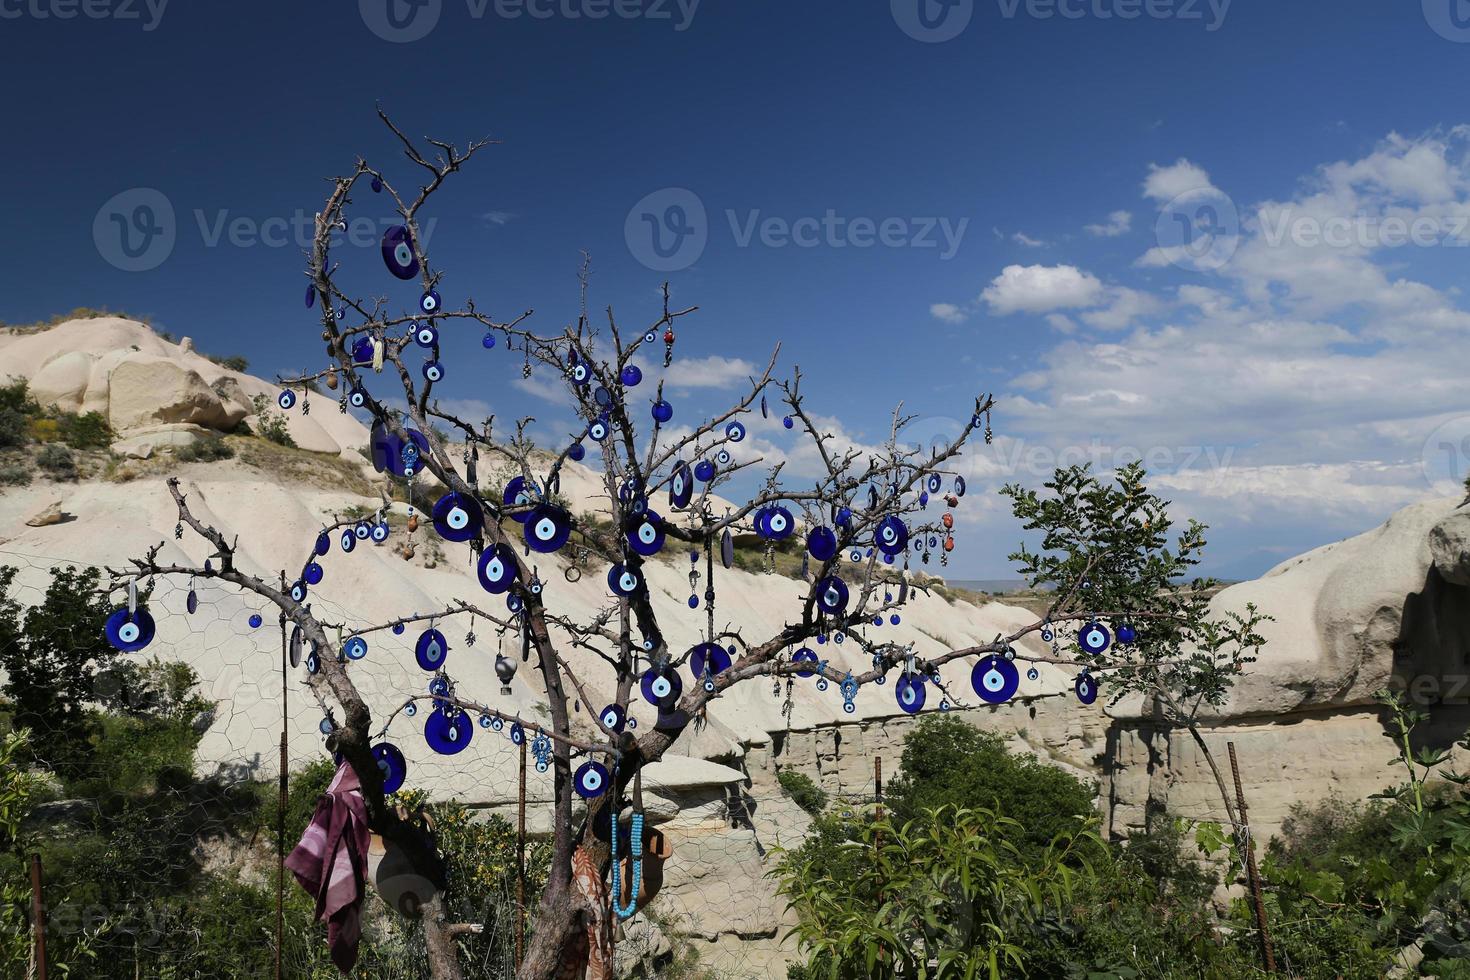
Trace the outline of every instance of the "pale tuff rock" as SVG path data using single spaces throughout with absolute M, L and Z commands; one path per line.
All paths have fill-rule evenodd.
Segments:
M 1432 528 L 1429 541 L 1435 567 L 1446 582 L 1458 586 L 1470 587 L 1470 507 L 1462 505 Z

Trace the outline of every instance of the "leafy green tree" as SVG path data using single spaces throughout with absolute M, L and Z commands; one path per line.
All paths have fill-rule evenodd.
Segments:
M 971 809 L 987 808 L 1014 820 L 1012 844 L 1028 859 L 1045 851 L 1058 836 L 1079 833 L 1095 816 L 1095 789 L 1056 766 L 1041 763 L 1031 756 L 1011 754 L 998 734 L 982 731 L 950 713 L 926 716 L 905 739 L 899 774 L 887 787 L 887 804 L 899 825 L 945 805 Z

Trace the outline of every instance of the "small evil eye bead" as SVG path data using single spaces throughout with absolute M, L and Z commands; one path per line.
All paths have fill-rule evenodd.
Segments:
M 304 580 L 298 580 L 290 586 L 290 595 L 293 600 L 298 603 L 302 602 L 307 598 L 308 592 L 308 587 Z
M 490 719 L 490 726 L 493 731 L 499 732 L 504 729 L 504 720 L 497 716 Z
M 439 336 L 437 329 L 431 324 L 426 323 L 418 326 L 414 334 L 415 341 L 420 347 L 427 348 L 431 348 L 438 342 Z
M 335 725 L 330 717 L 321 719 L 318 728 L 320 734 L 329 735 L 335 730 Z
M 957 497 L 964 497 L 967 486 L 965 479 L 961 476 L 956 475 L 954 482 L 954 495 Z
M 568 373 L 570 380 L 575 384 L 579 386 L 584 386 L 590 382 L 591 378 L 591 372 L 585 362 L 579 362 L 572 367 Z
M 789 430 L 794 428 L 794 420 L 789 416 L 783 417 L 783 426 Z
M 528 591 L 533 595 L 540 595 L 544 589 L 539 577 L 534 577 L 528 587 Z
M 405 624 L 399 622 L 392 625 L 392 631 L 394 635 L 402 635 L 405 631 Z
M 657 648 L 659 644 L 657 637 L 651 636 L 643 637 L 642 643 L 642 647 L 645 652 L 651 652 Z
M 368 649 L 368 643 L 361 637 L 355 636 L 348 639 L 344 645 L 343 649 L 346 656 L 351 660 L 361 660 L 367 655 Z
M 863 559 L 863 555 L 861 549 L 855 548 L 850 551 L 849 560 L 854 563 L 860 563 Z
M 406 760 L 400 750 L 390 743 L 383 742 L 372 747 L 372 755 L 382 775 L 384 793 L 393 793 L 401 789 L 406 777 L 407 767 Z
M 673 418 L 673 410 L 671 404 L 665 400 L 661 399 L 654 403 L 652 410 L 652 416 L 655 421 L 660 424 L 666 424 Z
M 385 231 L 381 244 L 381 253 L 385 266 L 392 275 L 401 280 L 411 280 L 418 274 L 420 266 L 415 252 L 411 235 L 407 227 L 403 225 L 393 225 Z
M 432 360 L 424 364 L 422 370 L 423 377 L 430 382 L 437 382 L 443 379 L 444 375 L 443 369 L 438 361 Z
M 600 763 L 593 761 L 588 761 L 578 768 L 574 776 L 574 787 L 579 796 L 585 799 L 594 799 L 603 795 L 609 782 L 607 769 Z
M 512 594 L 507 596 L 506 601 L 507 609 L 512 613 L 519 614 L 524 608 L 524 602 L 518 595 Z
M 1040 675 L 1037 667 L 1033 666 L 1028 669 L 1027 674 L 1028 680 L 1033 681 L 1038 680 Z
M 851 521 L 852 514 L 850 508 L 844 506 L 838 509 L 834 518 L 834 523 L 841 527 L 846 527 Z
M 1097 679 L 1089 673 L 1083 672 L 1077 676 L 1074 682 L 1074 691 L 1079 702 L 1090 705 L 1095 702 L 1098 695 Z
M 677 462 L 670 477 L 669 490 L 669 498 L 670 506 L 675 509 L 682 509 L 688 505 L 692 497 L 693 487 L 693 478 L 690 468 L 687 463 L 681 460 Z
M 308 284 L 305 293 L 305 306 L 309 309 L 314 307 L 316 298 L 316 289 L 314 284 Z
M 612 393 L 606 387 L 599 385 L 594 389 L 593 396 L 594 402 L 600 407 L 605 409 L 610 408 L 613 403 Z
M 435 696 L 440 697 L 448 693 L 449 687 L 447 680 L 440 676 L 433 677 L 426 687 L 430 694 Z
M 256 613 L 249 616 L 248 623 L 251 629 L 257 629 L 263 624 L 263 618 L 260 614 Z
M 349 392 L 347 400 L 350 406 L 356 408 L 361 408 L 366 406 L 368 399 L 365 390 L 360 387 L 355 387 Z
M 496 339 L 493 333 L 487 332 L 482 339 L 482 346 L 486 349 L 493 349 L 496 344 Z
M 431 628 L 422 633 L 416 643 L 415 650 L 416 659 L 421 669 L 432 672 L 440 669 L 445 661 L 448 650 L 448 644 L 443 634 L 436 629 Z
M 769 509 L 765 520 L 766 536 L 773 540 L 780 541 L 790 536 L 794 532 L 795 522 L 790 512 L 783 507 L 776 506 Z
M 657 342 L 657 334 L 655 330 L 650 330 L 644 334 L 643 342 L 651 344 Z
M 380 177 L 376 176 L 371 177 L 370 186 L 371 190 L 375 193 L 380 193 L 383 189 L 383 183 Z
M 727 466 L 731 463 L 732 457 L 729 451 L 722 448 L 716 453 L 715 460 L 716 465 L 723 467 Z
M 353 531 L 355 537 L 359 540 L 365 540 L 369 538 L 371 533 L 371 524 L 366 521 L 362 521 L 354 526 Z
M 575 442 L 568 450 L 567 454 L 570 459 L 577 462 L 581 462 L 586 457 L 586 450 L 584 446 L 581 442 Z
M 595 442 L 601 442 L 606 439 L 609 433 L 609 427 L 608 420 L 603 417 L 599 417 L 590 424 L 587 431 L 587 436 Z
M 742 422 L 736 421 L 732 421 L 727 425 L 725 430 L 726 438 L 735 443 L 741 442 L 746 437 L 746 429 Z
M 357 339 L 354 343 L 352 349 L 352 357 L 355 364 L 362 365 L 371 364 L 374 358 L 374 346 L 371 339 L 365 336 Z
M 325 531 L 321 531 L 317 537 L 314 547 L 314 551 L 317 556 L 325 556 L 330 550 L 331 543 L 329 534 Z
M 535 502 L 535 496 L 538 491 L 534 484 L 528 484 L 523 476 L 515 476 L 506 484 L 502 496 L 502 503 L 508 507 L 515 507 L 519 508 Z M 512 519 L 520 523 L 524 523 L 529 520 L 529 511 L 522 510 L 510 515 Z
M 837 554 L 838 544 L 835 533 L 827 527 L 816 527 L 807 536 L 807 549 L 812 558 L 824 563 L 832 559 Z
M 701 482 L 708 482 L 715 477 L 715 464 L 708 460 L 701 460 L 694 466 L 694 476 Z
M 616 595 L 626 597 L 634 595 L 642 588 L 643 583 L 642 576 L 637 572 L 619 563 L 611 566 L 607 575 L 607 579 L 610 590 Z
M 346 308 L 341 306 L 335 313 L 335 320 L 341 321 L 345 319 L 346 313 Z
M 635 387 L 641 383 L 642 379 L 642 373 L 640 368 L 633 364 L 629 364 L 623 368 L 620 374 L 620 381 L 626 387 Z
M 900 708 L 907 713 L 916 714 L 923 708 L 927 695 L 925 683 L 920 675 L 904 675 L 899 678 L 895 686 L 895 698 Z
M 309 675 L 314 675 L 318 673 L 320 669 L 320 660 L 316 651 L 313 651 L 306 656 L 304 663 Z
M 509 736 L 513 744 L 520 745 L 525 741 L 525 735 L 523 727 L 520 722 L 512 722 L 510 729 Z
M 1124 623 L 1118 626 L 1116 632 L 1116 638 L 1119 643 L 1125 645 L 1130 645 L 1136 641 L 1137 637 L 1136 629 L 1132 625 Z
M 847 586 L 841 579 L 834 576 L 830 576 L 820 581 L 816 588 L 816 601 L 821 611 L 830 615 L 840 613 L 845 609 L 849 599 L 849 591 Z
M 278 406 L 283 410 L 289 410 L 294 407 L 296 400 L 296 396 L 294 392 L 289 389 L 284 389 L 278 396 Z
M 492 719 L 489 715 L 483 714 L 479 716 L 478 723 L 482 729 L 490 729 L 492 726 Z
M 418 710 L 416 702 L 410 701 L 404 704 L 403 711 L 404 715 L 411 717 L 415 716 Z
M 441 303 L 439 293 L 432 289 L 427 291 L 421 296 L 419 304 L 421 311 L 427 314 L 432 314 L 439 311 Z
M 390 525 L 385 521 L 380 521 L 371 525 L 370 534 L 370 539 L 376 543 L 382 543 L 386 541 L 390 535 Z
M 341 550 L 345 553 L 349 553 L 353 551 L 356 545 L 356 537 L 353 529 L 345 529 L 340 536 L 340 544 Z
M 940 490 L 942 483 L 940 476 L 936 473 L 931 473 L 927 480 L 928 493 L 936 493 Z

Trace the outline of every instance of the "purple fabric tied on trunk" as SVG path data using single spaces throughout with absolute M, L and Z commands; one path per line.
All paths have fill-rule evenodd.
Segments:
M 316 899 L 315 919 L 328 922 L 328 942 L 332 961 L 345 975 L 356 963 L 361 932 L 360 915 L 365 893 L 369 839 L 366 806 L 356 774 L 347 762 L 342 761 L 328 790 L 319 800 L 313 817 L 297 846 L 284 862 L 303 888 Z

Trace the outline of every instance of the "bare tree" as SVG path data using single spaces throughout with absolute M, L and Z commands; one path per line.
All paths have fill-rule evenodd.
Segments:
M 903 430 L 914 419 L 895 409 L 885 445 L 873 451 L 843 445 L 806 407 L 798 368 L 786 379 L 774 378 L 779 348 L 734 406 L 672 437 L 661 383 L 652 410 L 635 410 L 639 355 L 671 357 L 676 323 L 697 309 L 674 307 L 665 284 L 661 312 L 646 328 L 627 334 L 609 309 L 596 325 L 587 310 L 584 265 L 581 315 L 558 332 L 537 333 L 530 312 L 498 321 L 475 307 L 443 308 L 438 292 L 441 276 L 422 246 L 418 219 L 428 199 L 490 141 L 454 145 L 408 138 L 379 110 L 425 181 L 408 194 L 364 160 L 332 183 L 308 257 L 308 305 L 319 302 L 329 369 L 283 381 L 289 391 L 324 382 L 371 416 L 373 463 L 396 479 L 411 481 L 427 473 L 448 489 L 433 514 L 439 532 L 474 549 L 485 591 L 506 597 L 504 612 L 461 600 L 433 612 L 371 625 L 329 624 L 311 610 L 305 587 L 286 573 L 264 578 L 237 568 L 234 543 L 196 516 L 176 480 L 169 482 L 182 524 L 209 541 L 214 555 L 203 567 L 161 564 L 158 547 L 115 575 L 114 586 L 165 575 L 226 582 L 270 601 L 312 655 L 305 684 L 336 723 L 328 742 L 357 771 L 373 829 L 402 850 L 436 887 L 421 911 L 432 976 L 462 976 L 455 936 L 474 927 L 445 920 L 443 867 L 430 832 L 389 805 L 373 750 L 374 722 L 352 679 L 352 663 L 334 636 L 359 636 L 409 623 L 473 615 L 519 637 L 546 693 L 547 722 L 523 720 L 461 693 L 441 669 L 435 693 L 420 697 L 451 724 L 472 716 L 513 721 L 553 742 L 555 829 L 550 869 L 520 977 L 553 978 L 593 924 L 611 920 L 574 881 L 574 855 L 606 877 L 611 866 L 608 810 L 643 767 L 660 759 L 725 691 L 745 681 L 818 674 L 841 686 L 845 697 L 894 673 L 900 707 L 914 707 L 928 685 L 943 686 L 938 667 L 965 658 L 976 661 L 976 692 L 988 701 L 1014 695 L 1017 660 L 1089 667 L 1078 679 L 1079 694 L 1090 701 L 1098 674 L 1115 667 L 1137 670 L 1144 661 L 1127 656 L 1114 665 L 1061 653 L 1023 654 L 1014 646 L 1022 637 L 1127 614 L 1095 608 L 1063 588 L 1046 616 L 989 643 L 919 657 L 912 646 L 874 640 L 860 628 L 904 605 L 926 580 L 909 572 L 909 556 L 952 548 L 950 517 L 929 504 L 964 494 L 954 462 L 977 431 L 989 442 L 992 397 L 982 395 L 967 407 L 967 421 L 948 443 L 922 448 L 906 444 Z M 537 451 L 521 418 L 508 439 L 492 437 L 492 419 L 470 422 L 440 408 L 433 395 L 442 374 L 439 332 L 470 326 L 525 357 L 525 371 L 548 369 L 564 379 L 584 429 L 554 454 Z M 754 532 L 775 543 L 800 528 L 807 537 L 799 604 L 783 627 L 755 641 L 716 626 L 713 575 L 731 563 L 732 534 Z M 383 240 L 389 271 L 422 287 L 419 309 L 401 314 L 385 299 L 364 300 L 341 290 L 329 246 L 359 188 L 367 184 L 390 199 L 401 220 Z M 810 484 L 787 485 L 779 463 L 765 469 L 760 490 L 744 504 L 726 506 L 711 494 L 765 461 L 735 461 L 728 448 L 745 438 L 745 418 L 772 405 L 815 451 L 821 472 Z M 687 651 L 670 650 L 644 578 L 644 566 L 670 541 L 697 553 L 704 577 L 705 642 Z M 527 554 L 566 546 L 611 565 L 608 604 L 588 623 L 552 612 Z M 556 502 L 562 468 L 597 449 L 612 522 L 578 522 Z M 589 689 L 564 655 L 572 648 L 588 651 L 614 701 L 591 722 L 595 737 L 578 737 L 568 707 L 573 697 L 590 706 Z M 804 643 L 840 634 L 871 657 L 871 669 L 854 675 L 808 656 Z M 578 819 L 574 772 L 595 763 L 611 778 Z M 658 706 L 658 724 L 636 733 L 624 724 L 629 704 L 640 695 Z M 516 475 L 509 486 L 483 487 L 476 471 L 483 458 Z M 397 377 L 391 396 L 369 390 L 374 367 Z M 695 683 L 658 683 L 688 666 Z M 343 520 L 322 533 L 352 528 Z

